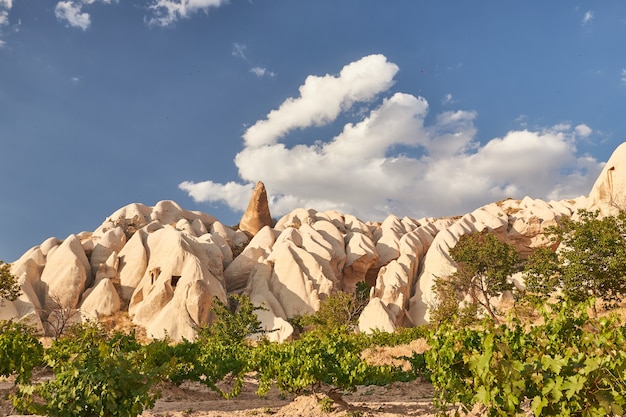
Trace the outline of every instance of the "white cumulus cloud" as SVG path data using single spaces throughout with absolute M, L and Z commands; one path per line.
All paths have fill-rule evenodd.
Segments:
M 90 14 L 82 11 L 82 2 L 76 2 L 69 0 L 71 1 L 62 1 L 58 2 L 55 8 L 55 15 L 58 20 L 62 22 L 66 22 L 69 26 L 84 30 L 88 29 L 91 24 Z
M 534 198 L 557 199 L 574 197 L 588 193 L 603 165 L 591 157 L 577 155 L 577 140 L 591 135 L 592 129 L 582 123 L 574 127 L 565 123 L 535 131 L 515 130 L 482 143 L 476 140 L 475 112 L 462 110 L 444 112 L 426 120 L 430 107 L 425 98 L 390 90 L 398 68 L 381 55 L 373 55 L 345 66 L 338 76 L 309 76 L 301 87 L 299 96 L 288 99 L 245 132 L 243 148 L 234 159 L 242 182 L 216 183 L 211 181 L 197 182 L 187 181 L 178 185 L 196 201 L 223 202 L 238 212 L 245 209 L 253 186 L 259 180 L 264 182 L 269 194 L 272 213 L 278 216 L 298 207 L 311 207 L 319 210 L 334 209 L 355 214 L 366 220 L 380 220 L 390 213 L 415 217 L 463 214 L 485 204 L 508 197 L 521 198 L 528 195 Z M 345 124 L 334 136 L 310 145 L 301 143 L 290 147 L 279 140 L 291 131 L 330 123 L 357 102 L 369 105 L 369 109 L 357 122 Z M 373 106 L 372 98 L 385 94 L 382 101 Z
M 580 124 L 575 127 L 575 132 L 579 135 L 584 138 L 590 136 L 593 132 L 593 131 L 590 127 L 585 124 Z
M 150 3 L 148 7 L 154 15 L 148 18 L 148 23 L 163 26 L 168 26 L 173 24 L 177 21 L 184 18 L 188 18 L 192 15 L 198 12 L 203 12 L 207 13 L 210 8 L 216 8 L 228 3 L 228 0 L 155 0 Z
M 91 25 L 91 15 L 83 10 L 84 7 L 97 3 L 111 4 L 112 0 L 62 0 L 64 1 L 59 1 L 55 7 L 55 17 L 61 22 L 65 22 L 70 27 L 79 28 L 86 31 Z
M 294 129 L 324 124 L 333 120 L 343 111 L 347 110 L 353 103 L 372 100 L 381 92 L 390 88 L 393 83 L 393 77 L 399 69 L 396 65 L 387 61 L 386 57 L 379 55 L 370 55 L 348 65 L 343 68 L 338 76 L 327 75 L 323 76 L 308 76 L 303 85 L 299 88 L 300 96 L 296 98 L 290 98 L 284 101 L 279 108 L 270 112 L 266 119 L 258 121 L 245 132 L 244 137 L 247 146 L 260 146 L 275 143 L 278 139 Z

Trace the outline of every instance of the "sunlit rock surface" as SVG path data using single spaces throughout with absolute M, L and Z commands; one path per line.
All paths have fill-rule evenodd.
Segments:
M 432 287 L 436 278 L 452 274 L 456 267 L 449 253 L 463 235 L 486 231 L 515 246 L 523 256 L 548 243 L 544 238 L 544 231 L 563 217 L 575 218 L 578 209 L 599 209 L 603 213 L 612 213 L 626 202 L 626 145 L 621 145 L 606 164 L 588 197 L 549 202 L 529 197 L 519 200 L 510 199 L 488 204 L 462 216 L 443 218 L 400 218 L 392 214 L 379 223 L 366 222 L 351 214 L 328 211 L 319 212 L 312 208 L 298 208 L 278 219 L 273 227 L 263 200 L 264 186 L 252 195 L 250 213 L 244 215 L 242 230 L 226 226 L 210 215 L 184 209 L 172 201 L 161 201 L 152 207 L 134 203 L 117 210 L 93 231 L 70 235 L 64 240 L 50 238 L 32 248 L 11 265 L 22 289 L 21 297 L 12 302 L 5 300 L 0 308 L 0 317 L 27 321 L 40 329 L 63 308 L 80 309 L 83 317 L 97 318 L 126 311 L 135 324 L 144 328 L 149 336 L 193 339 L 198 326 L 212 323 L 211 308 L 215 298 L 226 301 L 228 294 L 247 293 L 254 304 L 265 308 L 256 312 L 268 338 L 279 341 L 291 338 L 294 330 L 288 320 L 298 315 L 315 313 L 325 299 L 338 291 L 354 292 L 359 282 L 366 282 L 370 288 L 369 300 L 358 322 L 359 331 L 370 332 L 376 329 L 390 331 L 398 327 L 419 325 L 429 321 L 429 307 L 437 300 Z M 515 285 L 524 285 L 518 276 Z

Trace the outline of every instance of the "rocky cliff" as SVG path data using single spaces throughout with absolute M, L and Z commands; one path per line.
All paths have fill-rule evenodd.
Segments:
M 4 302 L 0 308 L 0 319 L 21 319 L 50 332 L 56 316 L 67 310 L 79 311 L 82 318 L 100 318 L 127 308 L 130 317 L 152 337 L 194 338 L 196 325 L 211 322 L 211 306 L 215 296 L 224 301 L 229 293 L 247 293 L 255 304 L 263 305 L 268 309 L 257 314 L 272 339 L 288 339 L 294 330 L 286 319 L 316 311 L 324 298 L 337 291 L 353 291 L 359 281 L 371 284 L 370 300 L 359 320 L 359 330 L 367 332 L 375 328 L 390 331 L 399 326 L 412 326 L 429 322 L 428 308 L 434 300 L 433 279 L 453 273 L 456 268 L 448 253 L 462 235 L 487 230 L 526 254 L 545 243 L 542 232 L 563 216 L 575 216 L 578 209 L 598 209 L 607 214 L 622 206 L 626 185 L 626 144 L 622 144 L 610 158 L 588 197 L 548 202 L 528 197 L 521 200 L 509 199 L 484 206 L 462 216 L 451 218 L 401 218 L 391 215 L 379 223 L 366 222 L 346 213 L 299 208 L 284 216 L 272 226 L 264 187 L 259 183 L 244 216 L 244 230 L 227 227 L 208 214 L 185 210 L 173 201 L 162 201 L 151 207 L 140 204 L 131 204 L 113 213 L 94 231 L 70 235 L 62 240 L 50 238 L 27 252 L 11 266 L 22 288 L 22 295 L 14 302 Z

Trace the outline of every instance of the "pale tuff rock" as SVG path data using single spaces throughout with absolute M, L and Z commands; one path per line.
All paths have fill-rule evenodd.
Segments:
M 151 207 L 140 204 L 131 204 L 116 211 L 94 231 L 72 235 L 62 242 L 53 237 L 30 250 L 12 264 L 12 272 L 17 276 L 23 292 L 19 299 L 0 308 L 0 316 L 29 320 L 41 329 L 41 318 L 53 321 L 59 307 L 76 308 L 81 299 L 83 314 L 98 316 L 113 313 L 128 301 L 131 319 L 153 337 L 194 338 L 196 325 L 212 322 L 210 311 L 215 296 L 225 302 L 228 293 L 247 293 L 254 304 L 265 306 L 257 314 L 270 339 L 281 341 L 291 337 L 294 328 L 286 321 L 297 315 L 315 313 L 325 298 L 339 291 L 354 292 L 357 284 L 364 281 L 371 285 L 369 302 L 359 319 L 359 329 L 367 333 L 375 329 L 390 331 L 399 326 L 411 326 L 429 322 L 428 308 L 437 300 L 432 288 L 436 278 L 454 274 L 456 266 L 448 253 L 463 235 L 485 231 L 514 246 L 525 256 L 546 243 L 544 231 L 564 217 L 576 218 L 578 209 L 599 209 L 604 213 L 614 212 L 626 198 L 626 145 L 621 145 L 612 156 L 588 197 L 548 202 L 528 197 L 521 200 L 506 200 L 486 205 L 457 218 L 399 218 L 390 214 L 382 223 L 366 223 L 350 214 L 301 208 L 284 215 L 273 228 L 267 223 L 257 231 L 245 225 L 241 230 L 233 230 L 206 214 L 185 210 L 173 201 L 162 201 Z M 514 277 L 515 285 L 524 286 L 521 277 Z M 251 240 L 244 230 L 255 235 Z
M 414 293 L 410 300 L 408 312 L 408 316 L 414 325 L 423 324 L 429 321 L 428 308 L 436 302 L 436 296 L 433 292 L 433 286 L 436 278 L 449 276 L 455 272 L 456 266 L 449 254 L 450 249 L 455 246 L 462 235 L 487 231 L 496 235 L 503 241 L 515 246 L 522 255 L 530 254 L 534 249 L 547 243 L 544 237 L 544 232 L 547 227 L 554 225 L 561 216 L 573 213 L 576 209 L 575 205 L 571 205 L 571 212 L 566 201 L 555 205 L 526 197 L 522 200 L 507 200 L 482 207 L 462 217 L 436 235 L 431 247 L 426 254 Z
M 179 220 L 184 219 L 191 221 L 198 219 L 207 225 L 213 224 L 216 220 L 214 217 L 207 214 L 195 211 L 190 211 L 182 209 L 175 201 L 165 200 L 157 203 L 152 210 L 150 214 L 150 219 L 158 222 L 163 225 L 175 225 Z
M 207 322 L 209 318 L 209 309 L 204 307 L 216 296 L 225 302 L 226 294 L 223 283 L 223 277 L 216 277 L 210 270 L 208 259 L 210 250 L 205 243 L 168 225 L 148 235 L 146 245 L 149 251 L 148 263 L 145 274 L 134 292 L 129 305 L 129 312 L 134 322 L 145 327 L 150 335 L 161 338 L 166 332 L 176 341 L 183 337 L 192 338 L 195 333 L 194 327 Z M 192 294 L 196 300 L 204 300 L 201 306 L 193 306 L 192 312 L 187 304 L 188 294 Z M 221 254 L 219 247 L 214 249 Z
M 257 233 L 240 255 L 236 257 L 224 271 L 224 277 L 226 284 L 226 289 L 230 292 L 240 290 L 246 287 L 250 274 L 258 263 L 264 261 L 269 256 L 276 238 L 275 233 L 270 227 L 266 226 Z
M 213 241 L 222 252 L 223 264 L 223 268 L 225 269 L 232 263 L 233 259 L 233 253 L 232 249 L 228 243 L 228 241 L 220 235 L 216 233 L 209 233 Z
M 294 227 L 298 228 L 303 224 L 307 224 L 311 225 L 316 221 L 317 217 L 317 211 L 313 209 L 298 208 L 287 214 L 280 219 L 278 221 L 274 227 L 274 229 L 278 231 L 282 231 L 289 227 Z
M 272 220 L 269 208 L 268 199 L 265 187 L 263 183 L 260 180 L 255 187 L 250 198 L 248 206 L 241 219 L 239 225 L 239 229 L 253 236 L 264 227 L 272 225 Z
M 129 301 L 135 289 L 139 284 L 147 269 L 148 259 L 147 253 L 144 245 L 148 235 L 146 231 L 141 229 L 136 232 L 128 241 L 119 253 L 118 271 L 121 289 L 120 294 L 123 300 Z
M 134 203 L 126 206 L 118 210 L 108 217 L 108 220 L 111 221 L 114 225 L 119 226 L 125 229 L 131 228 L 135 230 L 143 227 L 152 221 L 150 217 L 153 208 L 140 204 Z
M 240 247 L 246 245 L 251 239 L 243 231 L 239 230 L 234 230 L 225 226 L 221 222 L 216 221 L 211 225 L 210 232 L 213 235 L 218 235 L 225 239 L 231 247 Z
M 20 316 L 14 303 L 8 300 L 0 299 L 0 321 L 6 321 L 18 319 Z
M 626 143 L 621 143 L 613 153 L 607 162 L 591 190 L 589 197 L 596 205 L 601 206 L 601 205 L 624 209 L 626 208 Z
M 334 275 L 338 280 L 343 281 L 343 270 L 347 257 L 345 249 L 344 237 L 341 231 L 344 228 L 339 229 L 333 221 L 323 218 L 314 223 L 312 227 L 319 235 L 323 241 L 330 245 L 330 265 Z
M 354 292 L 357 282 L 361 281 L 365 281 L 367 272 L 371 268 L 375 267 L 378 261 L 378 255 L 374 243 L 371 238 L 371 235 L 361 233 L 358 228 L 346 234 L 346 238 L 347 242 L 346 247 L 346 260 L 343 272 L 343 290 L 347 292 Z
M 92 279 L 90 263 L 78 238 L 74 235 L 70 235 L 57 249 L 50 253 L 38 284 L 34 287 L 44 308 L 48 313 L 59 307 L 66 308 L 76 308 L 84 289 L 90 284 Z
M 372 298 L 368 304 L 364 309 L 358 321 L 358 327 L 360 332 L 367 333 L 371 333 L 375 330 L 381 331 L 392 332 L 396 330 L 395 319 L 390 313 L 383 302 L 378 298 Z
M 286 321 L 287 316 L 282 306 L 270 289 L 269 284 L 272 274 L 272 266 L 266 261 L 258 264 L 251 276 L 245 292 L 249 295 L 251 302 L 256 306 L 261 306 L 263 310 L 257 310 L 256 314 L 261 324 L 262 329 L 268 333 L 263 334 L 271 341 L 281 341 L 288 340 L 292 335 L 294 330 L 291 324 Z
M 119 311 L 121 307 L 121 300 L 115 287 L 111 279 L 107 278 L 102 278 L 95 286 L 85 291 L 80 308 L 81 312 L 88 317 L 95 319 L 105 316 L 109 316 Z
M 319 309 L 320 296 L 328 296 L 333 289 L 333 282 L 323 274 L 322 268 L 312 255 L 289 240 L 285 240 L 280 244 L 275 246 L 267 261 L 274 266 L 270 280 L 270 289 L 282 306 L 288 318 L 298 315 L 311 314 Z
M 116 252 L 112 251 L 106 261 L 100 263 L 95 273 L 95 285 L 101 280 L 107 278 L 115 279 L 117 276 L 118 267 L 119 263 L 119 259 Z

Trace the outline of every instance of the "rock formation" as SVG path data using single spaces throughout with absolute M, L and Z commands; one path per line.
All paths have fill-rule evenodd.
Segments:
M 272 225 L 272 219 L 270 213 L 267 195 L 265 187 L 263 183 L 260 180 L 256 185 L 254 189 L 247 208 L 240 221 L 239 229 L 253 236 L 264 227 Z
M 435 278 L 452 274 L 456 268 L 448 253 L 463 235 L 486 230 L 514 246 L 525 256 L 546 243 L 543 231 L 563 217 L 575 216 L 578 209 L 599 209 L 608 213 L 621 206 L 626 192 L 626 145 L 621 145 L 607 163 L 588 197 L 548 202 L 528 197 L 521 200 L 510 199 L 486 205 L 460 217 L 410 219 L 390 215 L 380 223 L 366 223 L 351 214 L 299 208 L 285 215 L 272 226 L 263 183 L 258 183 L 238 231 L 227 227 L 210 215 L 185 210 L 172 201 L 162 201 L 151 207 L 140 204 L 131 204 L 113 213 L 96 230 L 68 236 L 64 241 L 52 237 L 28 251 L 11 266 L 22 288 L 22 295 L 14 302 L 5 301 L 0 308 L 0 317 L 28 321 L 40 329 L 63 308 L 80 309 L 82 316 L 96 318 L 127 310 L 134 323 L 145 328 L 151 337 L 193 338 L 198 325 L 212 323 L 210 311 L 215 296 L 224 302 L 229 293 L 247 293 L 255 304 L 265 307 L 256 314 L 272 340 L 287 340 L 294 331 L 288 320 L 296 315 L 314 313 L 326 297 L 338 291 L 354 291 L 357 283 L 365 281 L 371 286 L 369 302 L 357 323 L 363 333 L 376 329 L 391 331 L 397 327 L 418 325 L 429 321 L 428 307 L 437 299 L 432 290 Z

